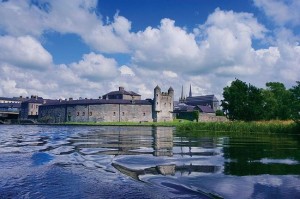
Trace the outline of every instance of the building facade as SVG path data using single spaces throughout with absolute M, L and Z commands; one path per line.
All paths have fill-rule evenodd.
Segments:
M 21 103 L 21 105 L 19 117 L 20 120 L 25 120 L 30 119 L 34 120 L 38 119 L 39 111 L 39 106 L 40 106 L 47 103 L 47 102 L 54 101 L 59 101 L 57 100 L 44 99 L 41 97 L 39 97 L 35 95 L 33 95 L 29 98 L 25 98 L 27 99 Z
M 126 122 L 130 121 L 135 122 L 148 122 L 152 121 L 152 105 L 150 101 L 144 100 L 138 100 L 134 101 L 130 100 L 121 100 L 113 99 L 109 100 L 99 99 L 85 99 L 87 100 L 82 100 L 60 101 L 56 102 L 48 103 L 39 107 L 40 112 L 39 117 L 40 121 L 50 123 L 73 122 Z
M 73 99 L 48 102 L 40 106 L 39 107 L 39 119 L 41 122 L 50 123 L 75 122 L 141 122 L 164 121 L 172 121 L 173 102 L 174 90 L 170 88 L 168 93 L 162 93 L 159 88 L 155 94 L 154 100 L 149 99 L 147 100 L 142 100 L 140 95 L 131 91 L 125 91 L 123 87 L 119 87 L 119 91 L 114 91 L 107 94 L 103 95 L 103 99 L 91 99 L 71 100 Z M 153 110 L 156 110 L 154 114 Z

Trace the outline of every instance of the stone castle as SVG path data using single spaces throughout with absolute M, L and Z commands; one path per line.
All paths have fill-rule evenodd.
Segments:
M 160 88 L 157 85 L 154 90 L 154 98 L 152 99 L 141 100 L 141 95 L 131 91 L 126 91 L 123 87 L 119 87 L 119 91 L 113 91 L 102 96 L 102 99 L 84 99 L 74 100 L 71 98 L 68 100 L 58 100 L 46 102 L 46 103 L 39 106 L 38 119 L 43 122 L 48 123 L 75 122 L 154 122 L 172 121 L 173 117 L 172 113 L 173 109 L 174 91 L 172 87 L 168 88 L 168 92 L 161 92 Z

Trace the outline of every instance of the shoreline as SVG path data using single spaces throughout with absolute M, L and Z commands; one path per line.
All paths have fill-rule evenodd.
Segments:
M 240 121 L 218 122 L 195 122 L 184 120 L 178 120 L 170 122 L 120 122 L 78 122 L 56 123 L 27 123 L 1 124 L 4 125 L 38 125 L 61 126 L 116 126 L 149 127 L 171 127 L 176 128 L 176 131 L 188 134 L 191 133 L 211 132 L 226 132 L 236 134 L 252 133 L 263 134 L 261 133 L 270 134 L 289 134 L 300 135 L 300 124 L 294 121 L 281 121 L 277 120 L 273 121 L 268 121 L 246 122 Z

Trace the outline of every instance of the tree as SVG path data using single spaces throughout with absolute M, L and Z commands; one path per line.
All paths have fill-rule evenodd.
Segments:
M 262 118 L 262 114 L 263 98 L 261 90 L 252 85 L 248 85 L 244 82 L 238 79 L 234 80 L 229 87 L 228 86 L 223 89 L 223 98 L 221 105 L 227 116 L 230 120 L 243 120 L 247 121 L 258 120 Z
M 267 87 L 264 93 L 264 98 L 265 100 L 264 107 L 266 119 L 279 119 L 284 120 L 293 118 L 292 117 L 292 105 L 294 100 L 293 99 L 292 92 L 286 89 L 283 83 L 277 82 L 270 82 L 266 83 L 266 87 Z
M 293 99 L 292 106 L 292 115 L 293 119 L 299 122 L 300 122 L 300 81 L 296 81 L 297 85 L 292 87 L 290 90 L 290 91 L 292 94 Z

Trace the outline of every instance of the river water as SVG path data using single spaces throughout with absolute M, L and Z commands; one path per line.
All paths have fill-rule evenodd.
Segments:
M 188 135 L 178 132 L 174 128 L 162 127 L 120 127 L 70 126 L 0 125 L 0 198 L 127 198 L 248 198 L 300 198 L 300 137 L 277 135 L 228 135 L 209 133 L 203 133 L 196 135 Z

